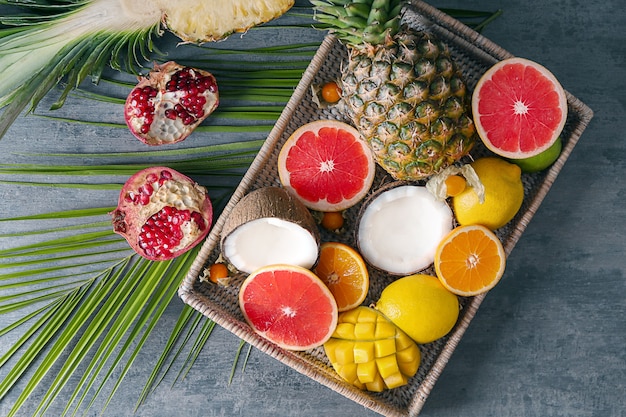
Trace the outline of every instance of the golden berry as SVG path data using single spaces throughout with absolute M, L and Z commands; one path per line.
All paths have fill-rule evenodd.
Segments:
M 321 91 L 322 97 L 326 102 L 330 103 L 334 103 L 339 101 L 342 92 L 336 82 L 332 81 L 324 84 Z
M 219 262 L 211 265 L 209 269 L 209 280 L 214 283 L 217 283 L 221 279 L 227 278 L 229 274 L 229 271 L 227 267 L 224 263 L 219 263 Z
M 343 226 L 344 222 L 343 216 L 341 212 L 325 212 L 322 217 L 321 224 L 325 229 L 333 231 L 339 229 Z

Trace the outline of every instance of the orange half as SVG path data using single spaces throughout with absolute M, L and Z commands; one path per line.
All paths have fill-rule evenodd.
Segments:
M 365 262 L 359 253 L 351 247 L 345 244 L 337 242 L 325 242 L 321 244 L 318 264 L 314 269 L 314 273 L 325 283 L 335 298 L 338 308 L 340 312 L 352 309 L 360 305 L 364 300 L 367 294 L 369 286 L 369 276 Z
M 482 225 L 457 226 L 441 241 L 436 251 L 434 263 L 436 274 L 442 283 L 449 291 L 461 296 L 474 296 L 485 292 L 491 289 L 498 283 L 504 272 L 506 261 L 506 255 L 502 244 L 494 232 Z

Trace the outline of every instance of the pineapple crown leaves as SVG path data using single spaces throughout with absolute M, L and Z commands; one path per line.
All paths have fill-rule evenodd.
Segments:
M 337 0 L 311 0 L 315 11 L 315 19 L 324 25 L 344 42 L 349 45 L 357 46 L 365 44 L 377 45 L 384 44 L 400 30 L 401 11 L 403 4 L 401 0 L 363 0 L 359 1 Z

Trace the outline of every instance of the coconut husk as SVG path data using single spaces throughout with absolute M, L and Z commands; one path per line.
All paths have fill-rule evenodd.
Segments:
M 225 221 L 222 232 L 220 243 L 221 247 L 224 248 L 224 243 L 235 230 L 245 224 L 252 221 L 265 218 L 276 218 L 296 224 L 311 233 L 315 241 L 319 252 L 320 240 L 320 234 L 316 222 L 308 208 L 293 195 L 284 188 L 273 186 L 268 186 L 257 189 L 244 196 L 233 208 Z M 227 261 L 229 260 L 222 249 L 222 254 Z

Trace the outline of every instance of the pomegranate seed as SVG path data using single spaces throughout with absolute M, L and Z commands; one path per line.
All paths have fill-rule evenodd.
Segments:
M 147 205 L 150 201 L 150 196 L 145 194 L 140 194 L 139 197 L 139 203 L 143 205 Z
M 197 212 L 193 212 L 192 214 L 191 212 L 191 218 L 196 224 L 199 230 L 204 230 L 206 226 L 205 222 L 201 214 Z
M 147 255 L 159 258 L 164 258 L 168 257 L 172 254 L 171 249 L 175 248 L 181 241 L 184 236 L 181 226 L 186 222 L 193 218 L 193 221 L 204 226 L 204 220 L 200 214 L 196 212 L 192 213 L 188 210 L 180 210 L 171 206 L 167 206 L 150 217 L 141 228 L 139 236 L 139 244 L 145 251 Z
M 175 82 L 177 81 L 173 78 L 166 83 L 166 91 L 171 92 L 175 91 L 177 82 Z
M 143 185 L 141 185 L 138 189 L 138 191 L 140 194 L 151 195 L 153 191 L 152 187 L 145 184 Z
M 168 119 L 175 120 L 177 116 L 175 111 L 171 109 L 167 109 L 164 114 Z

